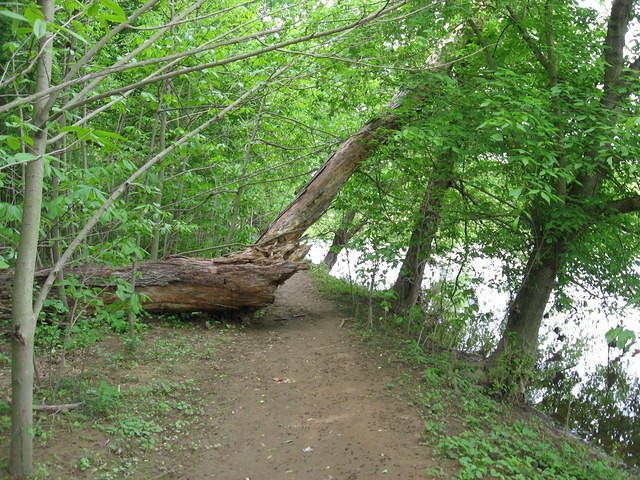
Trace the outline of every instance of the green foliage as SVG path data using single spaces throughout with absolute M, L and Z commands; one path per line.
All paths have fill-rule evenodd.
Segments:
M 559 437 L 545 426 L 532 419 L 526 421 L 510 419 L 509 405 L 500 404 L 481 390 L 474 379 L 472 366 L 464 366 L 464 361 L 452 365 L 449 355 L 432 355 L 424 354 L 419 357 L 421 365 L 425 365 L 424 381 L 419 388 L 419 400 L 427 413 L 425 440 L 432 445 L 436 445 L 443 455 L 456 461 L 460 468 L 455 478 L 462 479 L 472 479 L 476 478 L 536 480 L 541 479 L 629 479 L 629 475 L 606 460 L 597 459 L 586 447 L 566 437 Z M 447 421 L 449 415 L 464 421 L 465 427 L 461 434 L 452 435 L 443 427 L 433 426 Z M 459 405 L 456 412 L 445 406 Z
M 9 431 L 11 422 L 11 406 L 5 401 L 0 399 L 0 431 Z
M 113 414 L 124 406 L 123 400 L 119 388 L 108 385 L 105 381 L 101 381 L 97 386 L 87 387 L 84 393 L 83 398 L 84 403 L 83 408 L 88 414 L 97 417 L 105 417 Z
M 143 449 L 154 449 L 157 444 L 156 434 L 162 432 L 163 428 L 155 422 L 151 420 L 145 420 L 129 415 L 124 414 L 117 417 L 114 424 L 104 428 L 105 433 L 127 440 L 134 440 L 140 443 Z
M 614 347 L 621 350 L 624 353 L 628 352 L 631 347 L 636 341 L 636 334 L 631 330 L 626 329 L 623 327 L 617 327 L 609 330 L 606 334 L 606 340 L 610 347 Z
M 515 422 L 511 424 L 491 423 L 487 429 L 469 430 L 458 436 L 443 439 L 439 446 L 444 455 L 459 462 L 461 469 L 456 478 L 467 480 L 476 478 L 536 480 L 541 479 L 583 480 L 594 479 L 624 479 L 629 477 L 622 472 L 618 472 L 605 462 L 590 460 L 587 453 L 564 443 L 559 449 L 550 435 L 535 427 L 522 422 Z
M 633 476 L 613 460 L 605 457 L 548 422 L 544 423 L 531 414 L 526 416 L 510 403 L 499 399 L 518 397 L 522 401 L 525 392 L 521 377 L 532 375 L 531 359 L 505 362 L 495 365 L 488 378 L 481 365 L 467 361 L 467 354 L 433 345 L 424 346 L 414 338 L 407 338 L 406 324 L 401 323 L 375 323 L 373 331 L 367 321 L 359 324 L 364 331 L 362 338 L 379 346 L 391 361 L 398 359 L 421 371 L 420 379 L 414 382 L 408 374 L 405 378 L 413 392 L 414 402 L 422 408 L 424 424 L 423 443 L 438 449 L 441 455 L 455 461 L 460 469 L 453 478 L 467 480 L 477 478 L 498 479 L 547 480 L 558 479 L 571 480 L 612 479 L 629 480 Z M 321 283 L 333 285 L 326 293 L 344 299 L 339 292 L 348 284 L 343 280 L 325 278 L 324 270 L 318 269 L 315 274 Z M 614 417 L 610 415 L 601 416 L 594 408 L 584 415 L 593 425 L 599 414 L 603 424 Z M 602 408 L 604 403 L 596 401 L 593 396 L 587 401 Z M 594 385 L 590 392 L 602 391 L 601 386 Z M 577 346 L 574 359 L 581 355 Z M 618 433 L 608 437 L 611 441 Z M 518 371 L 513 370 L 514 365 L 519 367 Z M 587 433 L 586 438 L 595 439 Z

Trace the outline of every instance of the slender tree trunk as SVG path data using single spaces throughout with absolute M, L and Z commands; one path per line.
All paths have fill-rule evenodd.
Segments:
M 62 234 L 60 226 L 60 219 L 54 219 L 54 224 L 51 232 L 52 238 L 51 242 L 52 248 L 52 259 L 54 264 L 59 260 L 62 254 Z M 69 307 L 64 285 L 64 269 L 60 269 L 57 275 L 56 286 L 58 296 L 68 315 Z M 54 174 L 51 180 L 51 196 L 54 201 L 59 196 L 60 182 L 60 178 Z M 67 157 L 67 152 L 65 147 L 62 157 L 64 163 L 66 163 Z M 60 118 L 60 125 L 65 127 L 65 116 Z M 60 145 L 63 149 L 66 145 L 66 140 L 62 138 Z M 57 160 L 51 163 L 58 168 L 59 161 Z
M 416 304 L 419 294 L 426 264 L 432 255 L 433 244 L 438 228 L 441 217 L 442 202 L 447 189 L 451 186 L 454 162 L 452 155 L 448 152 L 438 159 L 434 165 L 429 180 L 419 211 L 419 216 L 413 227 L 408 249 L 403 261 L 400 271 L 393 287 L 397 297 L 394 303 L 394 311 L 399 312 L 407 310 Z
M 247 138 L 247 141 L 243 149 L 242 164 L 240 177 L 244 177 L 252 158 L 252 149 L 256 139 L 262 120 L 264 103 L 267 97 L 265 95 L 261 102 L 257 117 L 251 130 Z M 239 185 L 233 200 L 232 209 L 227 233 L 224 240 L 225 245 L 233 242 L 235 234 L 238 229 L 238 223 L 241 205 L 244 189 L 242 185 Z
M 356 214 L 356 210 L 350 210 L 345 213 L 341 222 L 333 237 L 332 243 L 323 261 L 330 271 L 334 266 L 341 251 L 344 247 L 358 231 L 362 227 L 363 223 L 362 222 L 356 225 L 352 224 Z
M 157 260 L 159 255 L 160 235 L 160 224 L 161 218 L 156 217 L 156 224 L 153 229 L 151 251 L 150 255 L 152 260 Z M 167 116 L 167 112 L 163 109 L 160 113 L 159 151 L 163 151 L 166 146 L 166 136 Z M 162 206 L 165 167 L 161 166 L 159 170 L 158 190 L 155 201 L 159 210 Z M 162 96 L 163 88 L 161 91 L 160 96 Z M 153 145 L 151 145 L 151 149 L 153 149 Z
M 42 201 L 44 155 L 46 150 L 47 138 L 46 126 L 48 118 L 47 97 L 43 97 L 34 104 L 33 122 L 37 129 L 33 135 L 34 153 L 38 158 L 28 163 L 25 172 L 25 187 L 23 215 L 13 287 L 12 322 L 12 430 L 10 460 L 10 474 L 19 479 L 27 478 L 33 472 L 33 385 L 34 367 L 33 363 L 35 326 L 36 322 L 33 309 L 33 288 Z M 38 61 L 36 83 L 36 93 L 47 89 L 50 83 L 53 52 L 51 33 L 46 33 L 40 42 L 40 47 L 44 51 Z M 40 0 L 39 4 L 47 23 L 53 22 L 54 12 L 54 0 Z

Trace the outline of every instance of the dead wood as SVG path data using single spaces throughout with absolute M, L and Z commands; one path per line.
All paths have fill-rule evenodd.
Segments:
M 243 311 L 262 308 L 274 302 L 276 288 L 298 271 L 309 267 L 301 262 L 310 247 L 298 244 L 304 232 L 321 217 L 359 165 L 382 143 L 403 125 L 411 109 L 399 113 L 399 107 L 408 101 L 418 104 L 422 97 L 414 92 L 404 92 L 396 97 L 385 112 L 368 122 L 357 132 L 344 141 L 341 145 L 269 227 L 255 245 L 234 253 L 213 259 L 176 256 L 159 260 L 137 263 L 135 269 L 131 266 L 119 268 L 91 265 L 65 269 L 65 274 L 77 276 L 85 286 L 103 288 L 102 298 L 109 302 L 115 299 L 113 293 L 118 279 L 135 284 L 135 291 L 143 297 L 143 307 L 150 312 Z M 13 270 L 0 271 L 0 316 L 8 316 L 11 312 L 11 294 Z M 36 273 L 36 281 L 42 285 L 51 271 L 44 268 Z
M 309 247 L 294 244 L 274 246 L 254 246 L 235 253 L 212 259 L 177 256 L 154 261 L 147 261 L 136 264 L 136 292 L 144 297 L 143 306 L 148 312 L 176 312 L 254 310 L 273 303 L 276 288 L 298 271 L 309 268 L 307 264 L 289 260 L 303 258 Z M 88 265 L 65 270 L 67 274 L 75 276 L 86 286 L 103 288 L 102 298 L 108 301 L 113 300 L 117 280 L 132 281 L 133 267 L 116 268 L 105 266 Z M 12 271 L 5 270 L 0 273 L 0 315 L 4 316 L 10 313 Z M 46 279 L 49 269 L 36 272 L 36 280 L 41 283 Z

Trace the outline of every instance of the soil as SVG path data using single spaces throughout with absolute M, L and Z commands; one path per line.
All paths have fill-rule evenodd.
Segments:
M 187 480 L 334 479 L 339 480 L 398 479 L 426 479 L 425 470 L 434 466 L 430 451 L 419 443 L 423 427 L 417 412 L 402 395 L 389 389 L 398 379 L 400 372 L 389 365 L 380 354 L 375 354 L 357 342 L 346 328 L 340 328 L 348 319 L 329 301 L 319 296 L 311 278 L 305 272 L 297 274 L 278 290 L 276 301 L 260 325 L 254 325 L 241 340 L 233 343 L 225 358 L 226 368 L 231 373 L 218 388 L 231 408 L 209 426 L 206 442 L 222 445 L 219 449 L 185 459 L 179 478 Z
M 456 471 L 452 463 L 435 458 L 431 448 L 420 444 L 424 430 L 419 409 L 411 404 L 411 398 L 402 385 L 407 367 L 390 361 L 384 352 L 363 344 L 350 328 L 351 320 L 334 302 L 322 297 L 308 272 L 299 272 L 277 290 L 276 302 L 246 327 L 211 328 L 202 321 L 180 328 L 153 323 L 146 333 L 139 358 L 129 363 L 115 361 L 123 345 L 117 337 L 103 341 L 75 360 L 71 354 L 67 368 L 69 373 L 86 376 L 90 370 L 95 385 L 103 378 L 123 392 L 159 382 L 174 386 L 185 380 L 198 386 L 188 393 L 193 404 L 199 406 L 198 414 L 180 428 L 180 419 L 169 412 L 170 431 L 155 448 L 141 450 L 134 440 L 119 440 L 88 421 L 73 421 L 73 414 L 58 414 L 52 422 L 46 413 L 48 434 L 36 441 L 36 464 L 45 465 L 47 473 L 37 478 L 64 479 L 208 480 L 328 480 L 419 479 L 444 478 L 427 472 Z M 8 388 L 8 368 L 0 370 L 0 385 Z M 0 439 L 4 452 L 8 440 Z M 48 365 L 40 364 L 41 373 Z

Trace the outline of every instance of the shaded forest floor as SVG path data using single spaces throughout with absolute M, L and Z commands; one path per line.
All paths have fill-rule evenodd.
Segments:
M 38 477 L 42 479 L 137 479 L 306 480 L 431 479 L 454 478 L 466 469 L 459 461 L 469 448 L 493 462 L 498 460 L 467 439 L 471 447 L 442 439 L 463 439 L 467 428 L 485 421 L 478 412 L 487 410 L 495 418 L 519 425 L 523 412 L 508 410 L 491 411 L 493 404 L 479 405 L 476 397 L 470 406 L 459 381 L 450 382 L 446 396 L 422 368 L 379 346 L 364 344 L 351 327 L 351 318 L 332 301 L 322 297 L 309 273 L 298 273 L 278 290 L 276 303 L 261 314 L 260 318 L 243 327 L 195 319 L 190 322 L 151 322 L 136 350 L 128 353 L 116 336 L 71 355 L 66 368 L 74 380 L 59 384 L 60 396 L 80 397 L 86 402 L 80 409 L 65 413 L 39 413 L 36 429 Z M 4 467 L 8 434 L 7 412 L 3 412 L 0 461 Z M 8 393 L 9 371 L 5 364 L 0 371 L 0 386 Z M 554 434 L 529 430 L 537 439 Z M 447 376 L 451 367 L 433 368 Z M 40 370 L 59 367 L 41 362 Z M 522 449 L 532 450 L 525 438 Z

